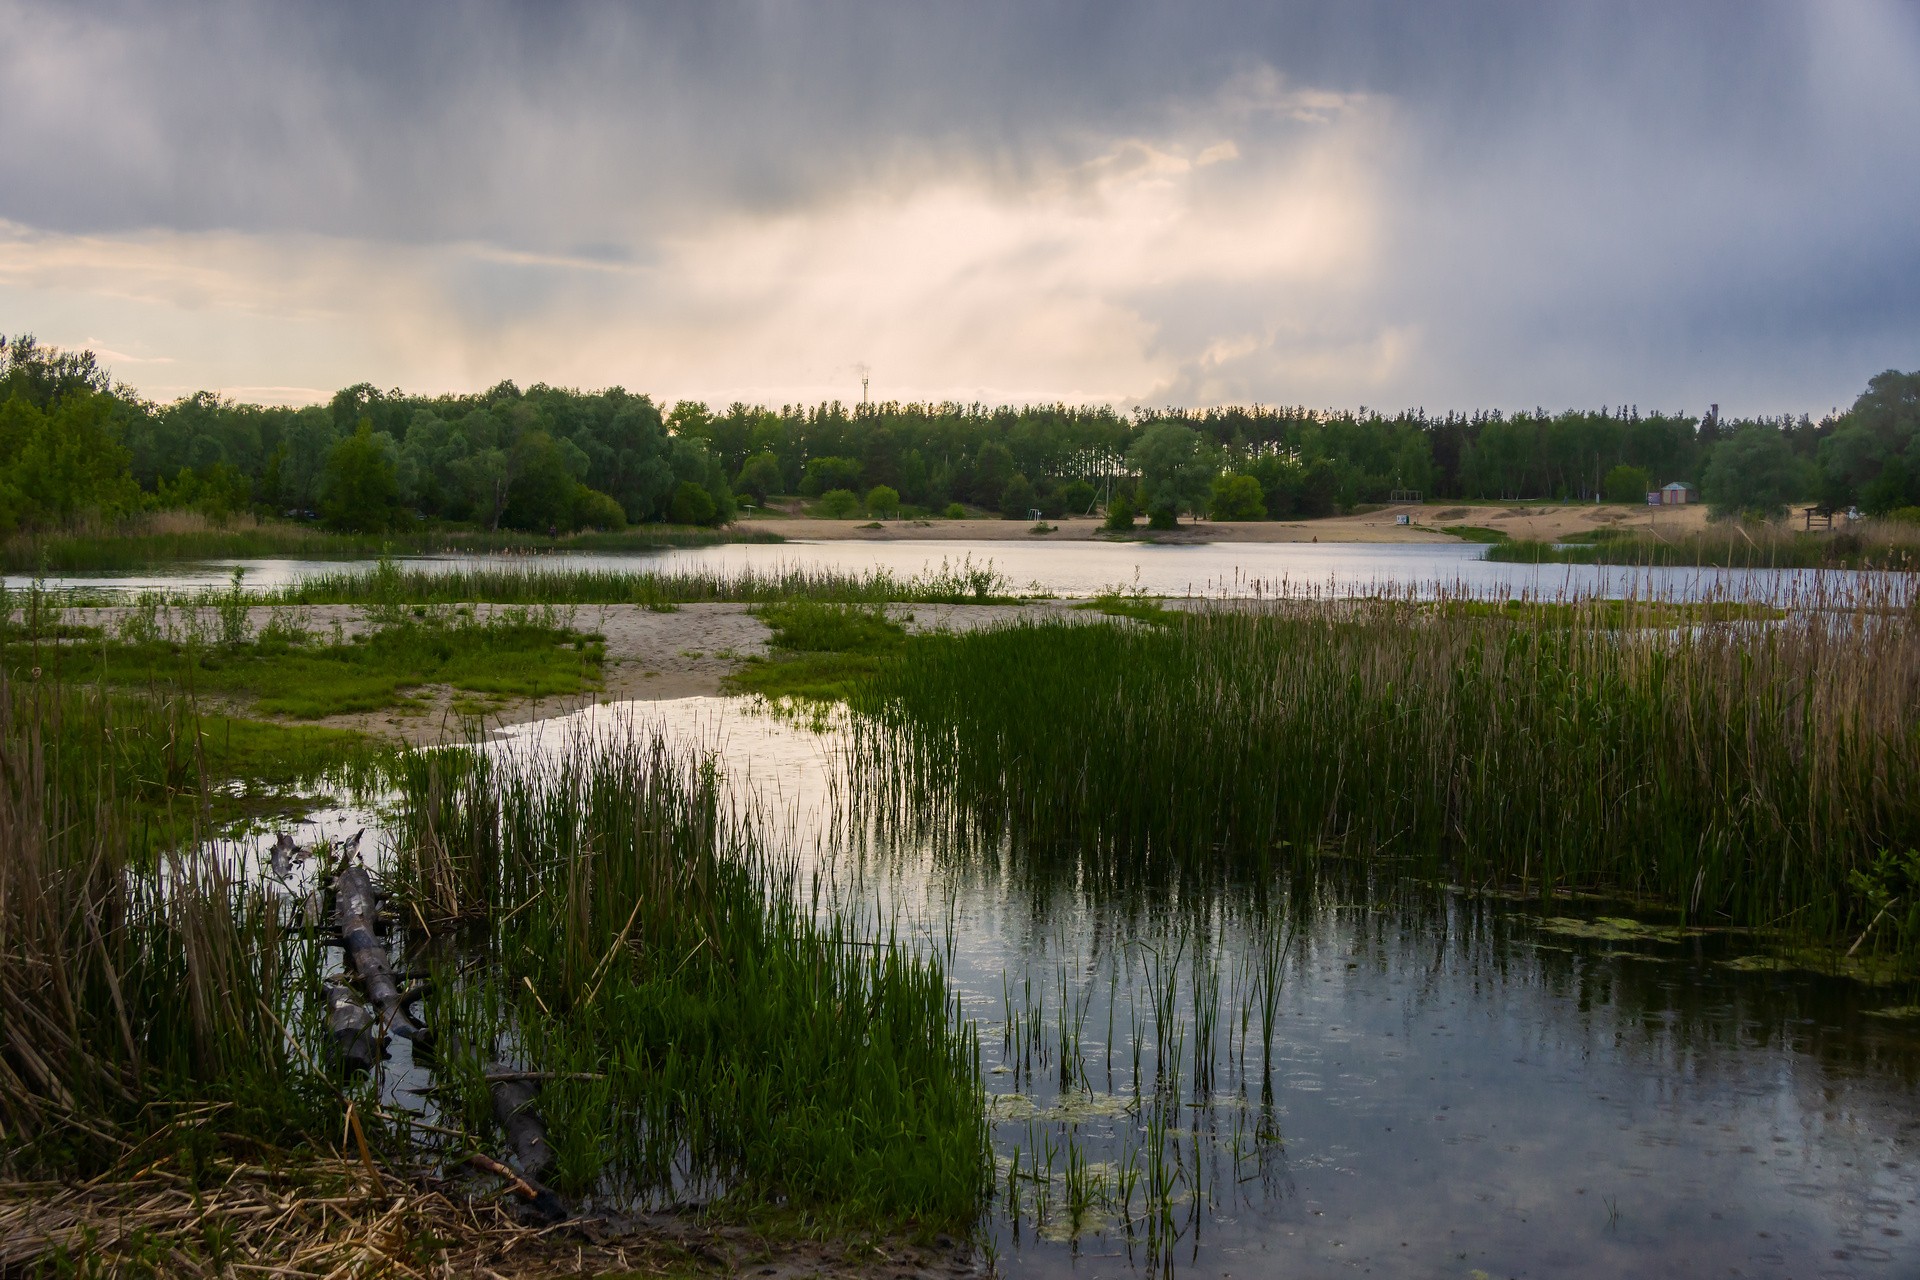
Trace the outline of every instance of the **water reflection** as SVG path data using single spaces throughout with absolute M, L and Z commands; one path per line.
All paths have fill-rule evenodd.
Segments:
M 1161 901 L 1097 902 L 1071 886 L 1040 886 L 1003 860 L 865 829 L 849 819 L 845 726 L 808 727 L 753 713 L 737 700 L 694 699 L 603 708 L 505 734 L 502 750 L 535 750 L 558 734 L 657 728 L 721 755 L 736 800 L 759 807 L 795 854 L 849 900 L 945 952 L 968 1012 L 980 1022 L 997 1157 L 991 1236 L 1007 1273 L 1113 1274 L 1552 1274 L 1912 1275 L 1919 1271 L 1920 1039 L 1912 1024 L 1871 1015 L 1912 995 L 1798 973 L 1746 972 L 1728 965 L 1748 944 L 1734 935 L 1610 939 L 1543 930 L 1539 905 L 1476 896 L 1384 869 L 1323 868 L 1262 898 L 1242 889 Z M 1594 915 L 1594 906 L 1556 903 L 1550 915 Z

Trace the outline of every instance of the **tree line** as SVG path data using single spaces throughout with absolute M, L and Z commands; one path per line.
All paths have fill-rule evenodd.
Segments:
M 193 508 L 216 518 L 240 511 L 322 521 L 341 530 L 374 531 L 438 522 L 551 533 L 649 523 L 718 524 L 733 520 L 741 503 L 801 494 L 822 510 L 937 513 L 983 508 L 1015 518 L 1083 513 L 1118 505 L 1165 521 L 1190 513 L 1221 519 L 1312 518 L 1413 493 L 1443 499 L 1639 500 L 1646 490 L 1678 479 L 1696 485 L 1719 510 L 1775 514 L 1797 499 L 1880 514 L 1920 505 L 1920 374 L 1881 373 L 1845 414 L 1736 420 L 1612 407 L 1589 411 L 1447 414 L 1253 407 L 1116 411 L 1106 406 L 909 404 L 711 407 L 686 400 L 667 408 L 619 386 L 592 392 L 503 382 L 479 394 L 426 396 L 356 384 L 321 405 L 292 408 L 243 404 L 205 391 L 162 405 L 113 380 L 92 352 L 56 350 L 25 336 L 0 340 L 0 531 L 50 527 L 155 508 Z

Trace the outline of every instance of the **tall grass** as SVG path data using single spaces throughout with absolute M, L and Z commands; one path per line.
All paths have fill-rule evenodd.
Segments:
M 1643 566 L 1710 566 L 1736 568 L 1808 569 L 1843 568 L 1906 571 L 1920 568 L 1920 526 L 1895 521 L 1875 520 L 1833 531 L 1795 531 L 1790 520 L 1784 525 L 1727 521 L 1671 537 L 1647 532 L 1603 530 L 1576 541 L 1558 543 L 1503 539 L 1488 548 L 1487 560 L 1521 563 L 1574 563 Z
M 190 1109 L 200 1120 L 185 1136 L 210 1139 L 209 1115 L 227 1113 L 219 1130 L 278 1140 L 323 1128 L 324 1091 L 291 1049 L 282 1026 L 265 1001 L 285 990 L 290 958 L 278 905 L 256 885 L 242 884 L 196 840 L 162 859 L 151 855 L 153 810 L 129 804 L 129 792 L 155 788 L 154 769 L 169 777 L 191 768 L 190 723 L 177 706 L 130 706 L 97 693 L 14 683 L 0 670 L 0 1150 L 9 1173 L 52 1168 L 86 1173 L 118 1161 L 174 1116 Z M 194 805 L 186 799 L 185 826 L 193 827 Z
M 761 570 L 686 569 L 662 572 L 566 568 L 550 562 L 433 570 L 384 563 L 373 570 L 319 574 L 269 593 L 267 599 L 280 604 L 393 604 L 490 603 L 513 604 L 633 604 L 662 607 L 683 603 L 809 601 L 847 603 L 921 602 L 982 603 L 1008 599 L 1011 584 L 989 564 L 976 566 L 970 558 L 926 573 L 903 578 L 881 568 L 860 574 L 797 565 Z
M 1616 606 L 1508 613 L 1395 600 L 1202 612 L 1169 627 L 1045 625 L 916 641 L 864 694 L 857 772 L 898 815 L 939 814 L 949 794 L 956 819 L 1010 840 L 1022 865 L 1106 892 L 1142 893 L 1263 867 L 1295 850 L 1409 856 L 1470 882 L 1517 886 L 1531 893 L 1578 885 L 1660 898 L 1696 921 L 1795 928 L 1829 941 L 1866 941 L 1913 959 L 1920 950 L 1920 907 L 1898 854 L 1920 846 L 1920 647 L 1910 586 L 1890 581 L 1850 599 L 1805 598 L 1782 619 L 1673 627 L 1671 608 L 1649 606 L 1642 626 Z
M 13 572 L 41 569 L 61 572 L 126 569 L 187 560 L 264 558 L 357 559 L 389 552 L 401 554 L 520 551 L 627 551 L 706 546 L 735 542 L 776 543 L 784 539 L 765 531 L 733 531 L 674 526 L 642 526 L 620 532 L 586 532 L 555 537 L 508 530 L 447 529 L 391 532 L 379 534 L 340 534 L 299 523 L 242 516 L 218 523 L 192 512 L 154 512 L 105 527 L 83 526 L 64 531 L 17 535 L 0 545 L 0 567 Z
M 788 1205 L 825 1218 L 964 1230 L 977 1213 L 989 1177 L 977 1044 L 948 991 L 941 963 L 827 908 L 759 845 L 751 825 L 721 812 L 712 766 L 674 759 L 658 739 L 628 738 L 597 746 L 580 741 L 527 762 L 443 754 L 417 757 L 403 791 L 409 824 L 395 881 L 428 920 L 456 922 L 485 940 L 486 972 L 459 1003 L 438 1003 L 440 1042 L 465 1046 L 445 1067 L 465 1083 L 469 1117 L 488 1114 L 480 1070 L 495 1056 L 567 1076 L 544 1087 L 540 1104 L 551 1128 L 558 1186 L 670 1203 L 690 1197 Z

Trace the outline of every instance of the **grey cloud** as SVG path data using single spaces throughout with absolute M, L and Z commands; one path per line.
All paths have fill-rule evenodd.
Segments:
M 1275 75 L 1286 88 L 1368 96 L 1388 105 L 1397 135 L 1373 161 L 1385 221 L 1371 278 L 1316 298 L 1322 329 L 1306 339 L 1273 319 L 1276 302 L 1253 286 L 1142 286 L 1131 296 L 1180 373 L 1151 396 L 1447 403 L 1702 398 L 1728 383 L 1818 410 L 1885 364 L 1920 365 L 1920 10 L 1866 0 L 1670 3 L 1154 3 L 529 5 L 431 4 L 53 5 L 0 2 L 0 218 L 45 231 L 120 233 L 154 229 L 333 236 L 415 246 L 474 242 L 506 253 L 445 280 L 455 304 L 482 317 L 548 306 L 602 267 L 646 276 L 664 239 L 722 216 L 771 216 L 961 176 L 1014 194 L 1133 137 L 1205 144 L 1207 129 L 1231 128 L 1242 158 L 1208 172 L 1206 184 L 1252 183 L 1300 146 L 1300 121 L 1232 108 L 1226 87 Z M 1388 333 L 1416 335 L 1403 362 L 1366 387 L 1321 386 L 1295 371 L 1300 348 L 1358 349 Z M 1223 333 L 1258 335 L 1254 351 L 1208 364 L 1198 354 Z

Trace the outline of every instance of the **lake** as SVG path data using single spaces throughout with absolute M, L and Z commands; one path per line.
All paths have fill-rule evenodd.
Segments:
M 527 556 L 405 557 L 407 566 L 429 571 L 505 563 L 625 572 L 736 571 L 799 567 L 860 574 L 881 568 L 903 578 L 939 570 L 941 563 L 991 565 L 1017 589 L 1081 597 L 1118 589 L 1167 596 L 1244 596 L 1309 593 L 1340 594 L 1446 589 L 1499 596 L 1652 595 L 1677 599 L 1719 595 L 1758 599 L 1781 599 L 1818 581 L 1846 584 L 1863 576 L 1849 571 L 1651 568 L 1581 565 L 1526 565 L 1488 562 L 1479 544 L 1231 543 L 1176 545 L 1092 542 L 1019 543 L 952 541 L 842 541 L 745 544 L 614 554 L 564 553 Z M 251 588 L 281 587 L 315 574 L 372 568 L 374 562 L 265 559 L 185 563 L 140 573 L 65 574 L 46 578 L 48 586 L 121 592 L 225 586 L 237 565 Z M 5 577 L 9 589 L 30 586 L 31 574 Z

